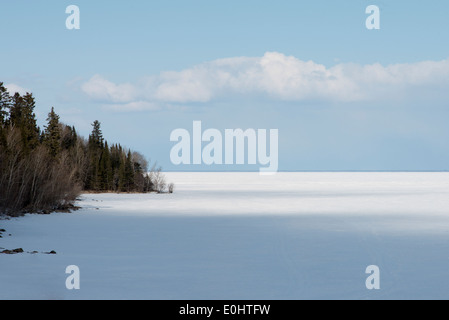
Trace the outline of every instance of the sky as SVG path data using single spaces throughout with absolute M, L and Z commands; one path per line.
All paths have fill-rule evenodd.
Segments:
M 226 129 L 277 129 L 279 133 L 279 171 L 409 170 L 416 171 L 440 171 L 449 169 L 449 47 L 449 2 L 441 0 L 423 1 L 348 0 L 342 1 L 254 0 L 236 1 L 169 0 L 161 1 L 61 1 L 1 0 L 0 27 L 2 31 L 0 57 L 0 79 L 11 91 L 32 92 L 36 98 L 36 113 L 40 125 L 44 127 L 47 114 L 53 105 L 64 123 L 75 126 L 81 135 L 88 137 L 93 120 L 100 120 L 105 139 L 138 151 L 167 171 L 188 171 L 259 170 L 260 165 L 174 165 L 170 158 L 170 151 L 176 143 L 170 140 L 171 133 L 180 127 L 192 132 L 194 121 L 201 121 L 203 129 L 216 129 L 224 133 Z M 80 8 L 80 30 L 68 30 L 66 7 L 74 4 Z M 366 7 L 376 5 L 380 10 L 380 29 L 368 30 Z

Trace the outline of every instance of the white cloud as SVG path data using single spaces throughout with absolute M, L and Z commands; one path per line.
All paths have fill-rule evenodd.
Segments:
M 177 72 L 171 71 L 147 78 L 135 84 L 115 84 L 98 75 L 93 76 L 90 80 L 82 85 L 82 90 L 91 98 L 112 104 L 116 110 L 146 110 L 169 104 L 184 103 L 204 103 L 236 95 L 256 95 L 282 101 L 299 101 L 310 100 L 342 102 L 355 101 L 367 101 L 387 99 L 403 99 L 411 95 L 419 94 L 421 89 L 432 88 L 441 91 L 442 95 L 449 98 L 447 90 L 449 83 L 449 60 L 419 62 L 411 64 L 397 64 L 386 66 L 378 64 L 365 65 L 340 63 L 330 68 L 312 61 L 304 61 L 294 57 L 275 52 L 268 52 L 262 57 L 242 57 L 221 59 L 205 63 Z
M 16 93 L 20 93 L 18 94 L 23 95 L 30 91 L 18 85 L 12 83 L 10 84 L 6 84 L 5 87 L 7 89 L 11 96 L 15 94 Z
M 121 104 L 109 104 L 104 106 L 104 109 L 108 110 L 117 111 L 136 111 L 155 110 L 159 110 L 160 108 L 159 104 L 143 101 L 135 101 L 137 102 L 132 102 Z
M 116 103 L 121 103 L 132 102 L 135 98 L 137 94 L 137 89 L 131 84 L 123 84 L 117 85 L 105 79 L 99 75 L 94 75 L 88 82 L 84 83 L 81 87 L 82 91 L 86 93 L 90 97 L 96 100 L 102 101 L 106 101 Z

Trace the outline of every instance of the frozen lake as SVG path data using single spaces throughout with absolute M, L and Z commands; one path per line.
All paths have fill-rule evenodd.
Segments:
M 274 176 L 260 176 L 256 173 L 167 173 L 168 179 L 177 185 L 173 195 L 139 194 L 86 194 L 78 204 L 83 209 L 70 214 L 58 213 L 46 216 L 32 215 L 0 222 L 0 229 L 7 229 L 0 241 L 0 247 L 8 249 L 22 248 L 26 251 L 57 251 L 56 255 L 36 254 L 0 255 L 0 299 L 295 299 L 449 299 L 449 173 L 279 173 Z M 380 290 L 367 290 L 365 268 L 376 264 L 380 269 Z M 80 290 L 67 290 L 65 268 L 76 264 L 80 270 Z

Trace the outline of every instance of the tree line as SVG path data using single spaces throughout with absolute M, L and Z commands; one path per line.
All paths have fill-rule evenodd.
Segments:
M 0 81 L 0 213 L 13 216 L 26 212 L 46 213 L 71 208 L 81 192 L 173 192 L 174 184 L 167 184 L 160 168 L 154 165 L 149 169 L 149 164 L 143 155 L 117 144 L 109 145 L 103 136 L 100 121 L 94 121 L 92 131 L 87 140 L 78 135 L 75 127 L 63 124 L 53 107 L 50 111 L 43 129 L 38 126 L 35 113 L 35 99 L 31 93 L 11 95 Z

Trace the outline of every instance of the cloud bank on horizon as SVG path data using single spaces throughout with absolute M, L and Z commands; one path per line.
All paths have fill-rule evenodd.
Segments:
M 402 101 L 422 97 L 437 97 L 449 102 L 449 59 L 438 61 L 423 61 L 414 63 L 394 64 L 386 66 L 379 64 L 362 65 L 354 63 L 341 63 L 331 67 L 327 67 L 313 61 L 304 61 L 295 57 L 276 52 L 268 52 L 261 57 L 239 57 L 220 59 L 203 63 L 181 71 L 166 71 L 154 76 L 147 76 L 134 83 L 113 83 L 98 73 L 81 85 L 81 89 L 89 98 L 106 106 L 111 110 L 126 111 L 156 110 L 171 104 L 205 103 L 237 96 L 256 96 L 281 101 L 359 102 L 370 101 Z

